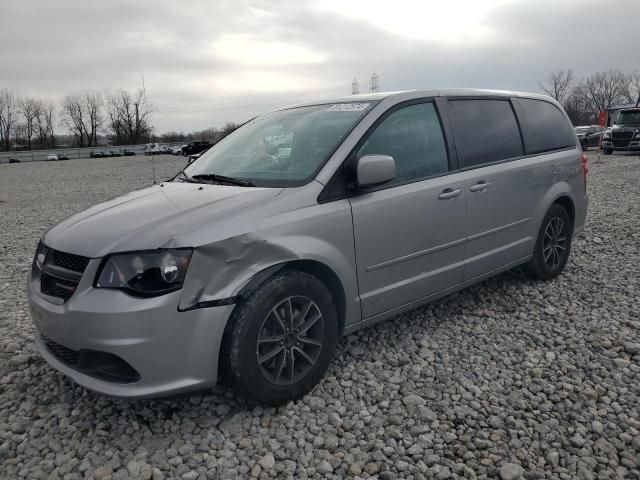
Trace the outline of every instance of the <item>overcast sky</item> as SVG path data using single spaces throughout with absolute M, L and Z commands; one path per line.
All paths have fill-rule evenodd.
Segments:
M 539 91 L 538 82 L 553 70 L 572 67 L 578 76 L 609 68 L 640 69 L 640 0 L 480 0 L 476 1 L 334 0 L 247 1 L 239 0 L 109 0 L 21 1 L 0 0 L 0 88 L 57 100 L 66 94 L 85 89 L 138 88 L 144 76 L 148 98 L 156 108 L 152 119 L 157 132 L 198 129 L 246 119 L 254 115 L 285 104 L 350 93 L 352 78 L 359 79 L 361 92 L 368 92 L 371 72 L 379 74 L 381 90 L 448 87 L 479 87 Z

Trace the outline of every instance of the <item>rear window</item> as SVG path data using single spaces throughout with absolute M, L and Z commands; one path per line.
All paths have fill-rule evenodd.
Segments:
M 481 165 L 521 156 L 523 155 L 522 140 L 514 112 L 508 100 L 482 99 L 456 100 L 451 99 L 449 103 L 452 114 L 452 121 L 456 147 L 463 168 Z
M 530 99 L 518 99 L 519 104 L 522 106 L 526 121 L 526 127 L 523 129 L 527 153 L 538 153 L 570 147 L 574 147 L 576 142 L 574 131 L 568 121 L 558 107 L 546 101 Z

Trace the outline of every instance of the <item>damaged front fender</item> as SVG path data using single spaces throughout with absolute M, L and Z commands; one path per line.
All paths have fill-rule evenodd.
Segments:
M 319 263 L 333 271 L 340 282 L 345 301 L 345 325 L 361 320 L 358 300 L 350 210 L 347 205 L 336 203 L 316 206 L 313 215 L 304 218 L 301 222 L 277 222 L 269 227 L 258 231 L 243 233 L 209 244 L 197 247 L 194 251 L 184 285 L 179 308 L 185 310 L 235 303 L 237 296 L 248 287 L 250 291 L 287 264 L 301 260 Z

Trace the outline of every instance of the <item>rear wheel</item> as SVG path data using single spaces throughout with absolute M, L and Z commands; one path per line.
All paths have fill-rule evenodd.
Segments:
M 559 275 L 564 268 L 569 258 L 573 228 L 570 217 L 564 207 L 558 204 L 553 204 L 545 216 L 537 238 L 533 257 L 524 269 L 528 276 L 542 280 L 549 280 Z
M 232 320 L 232 329 L 227 340 L 227 376 L 241 393 L 263 403 L 279 405 L 303 395 L 312 389 L 323 376 L 329 365 L 336 345 L 338 332 L 336 309 L 331 294 L 322 282 L 305 272 L 285 271 L 269 279 L 236 308 Z
M 613 153 L 613 150 L 611 149 L 604 149 L 603 151 L 604 155 L 609 155 Z

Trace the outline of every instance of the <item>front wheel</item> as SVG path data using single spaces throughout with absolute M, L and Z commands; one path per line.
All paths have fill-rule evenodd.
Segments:
M 226 343 L 228 365 L 226 373 L 239 392 L 258 401 L 272 405 L 279 405 L 300 397 L 312 389 L 320 380 L 329 366 L 337 341 L 338 332 L 337 313 L 332 296 L 324 284 L 316 278 L 303 272 L 285 271 L 267 280 L 248 298 L 239 304 L 231 319 L 232 329 Z
M 553 204 L 545 216 L 537 238 L 533 258 L 524 267 L 525 273 L 532 278 L 542 280 L 549 280 L 554 278 L 562 272 L 569 258 L 573 228 L 570 217 L 564 207 L 558 204 Z

